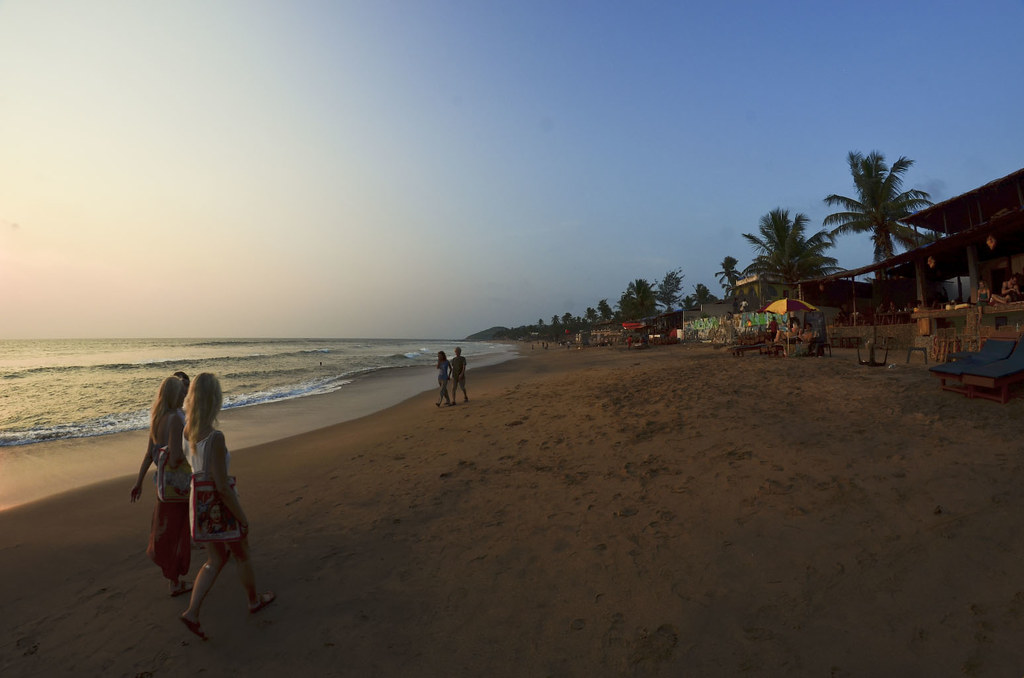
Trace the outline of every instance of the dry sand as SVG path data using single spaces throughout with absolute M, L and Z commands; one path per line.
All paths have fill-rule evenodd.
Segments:
M 144 556 L 153 492 L 138 506 L 127 504 L 130 477 L 0 513 L 0 676 L 324 676 L 1022 676 L 1024 670 L 1024 519 L 1019 437 L 1023 398 L 1004 406 L 942 392 L 923 366 L 898 363 L 895 369 L 861 367 L 846 350 L 831 358 L 736 357 L 709 347 L 672 346 L 640 351 L 613 349 L 527 351 L 520 360 L 469 373 L 470 403 L 437 410 L 430 392 L 360 420 L 233 453 L 232 467 L 253 526 L 251 542 L 259 586 L 277 591 L 278 601 L 257 616 L 248 615 L 233 564 L 227 566 L 202 611 L 209 642 L 192 637 L 176 619 L 186 602 L 168 597 L 159 570 Z M 195 550 L 192 574 L 204 558 Z

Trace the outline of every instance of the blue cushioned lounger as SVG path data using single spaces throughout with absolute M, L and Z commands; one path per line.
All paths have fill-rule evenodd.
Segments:
M 1009 357 L 965 370 L 962 375 L 962 382 L 967 390 L 967 397 L 972 398 L 979 397 L 993 400 L 1005 404 L 1009 399 L 1009 386 L 1020 381 L 1024 380 L 1024 341 L 1020 341 Z
M 1015 349 L 1016 342 L 1008 340 L 989 339 L 982 347 L 980 351 L 971 354 L 954 362 L 944 363 L 930 367 L 929 371 L 941 380 L 941 389 L 964 393 L 968 391 L 959 384 L 964 373 L 978 367 L 1008 358 Z M 947 382 L 957 382 L 956 386 Z

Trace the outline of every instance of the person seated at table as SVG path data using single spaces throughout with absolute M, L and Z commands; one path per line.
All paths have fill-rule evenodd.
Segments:
M 805 322 L 804 325 L 803 331 L 800 333 L 799 338 L 803 343 L 807 344 L 811 343 L 815 335 L 814 331 L 810 322 Z
M 767 327 L 767 335 L 770 340 L 774 341 L 778 333 L 778 323 L 775 317 L 772 317 Z
M 799 338 L 800 331 L 799 328 L 799 323 L 795 318 L 790 321 L 789 329 L 783 330 L 778 330 L 775 335 L 774 342 L 777 343 L 785 343 L 790 339 Z
M 847 322 L 848 318 L 844 305 L 835 315 L 833 318 L 833 324 L 837 326 L 843 325 Z
M 998 295 L 992 294 L 989 289 L 987 283 L 983 280 L 979 280 L 976 297 L 976 303 L 980 305 L 998 303 L 1005 303 L 1005 297 Z
M 823 338 L 817 334 L 811 324 L 808 322 L 804 324 L 804 329 L 800 336 L 800 339 L 806 347 L 806 351 L 808 355 L 814 355 L 817 353 L 819 345 L 824 344 Z
M 1021 291 L 1020 291 L 1018 274 L 1013 274 L 1003 282 L 1000 294 L 1006 301 L 1003 303 L 1009 303 L 1016 302 L 1021 300 Z

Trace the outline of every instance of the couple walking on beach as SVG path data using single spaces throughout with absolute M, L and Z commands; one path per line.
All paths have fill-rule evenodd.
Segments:
M 147 554 L 159 566 L 170 583 L 171 597 L 191 593 L 189 607 L 179 616 L 184 625 L 203 640 L 208 639 L 200 625 L 198 615 L 202 604 L 227 561 L 234 555 L 240 580 L 246 592 L 250 613 L 259 612 L 276 598 L 272 592 L 257 593 L 248 544 L 249 522 L 235 492 L 233 480 L 229 475 L 230 458 L 223 433 L 215 428 L 223 400 L 222 389 L 216 376 L 210 373 L 200 374 L 191 386 L 187 374 L 179 372 L 163 381 L 151 408 L 149 442 L 130 499 L 133 504 L 140 498 L 142 483 L 151 465 L 156 464 L 158 487 Z M 212 541 L 207 544 L 208 557 L 193 583 L 182 579 L 189 571 L 193 532 L 189 506 L 195 503 L 194 481 L 189 488 L 178 487 L 168 478 L 173 474 L 212 482 L 220 503 L 230 512 L 240 529 L 238 537 L 228 541 Z
M 437 360 L 439 395 L 436 406 L 440 407 L 442 398 L 447 406 L 457 405 L 456 399 L 457 389 L 461 387 L 464 398 L 464 402 L 468 402 L 468 397 L 465 386 L 465 377 L 467 361 L 461 354 L 461 347 L 455 347 L 455 357 L 449 362 L 444 351 L 438 351 Z M 449 380 L 451 384 L 451 396 L 449 399 L 448 388 Z

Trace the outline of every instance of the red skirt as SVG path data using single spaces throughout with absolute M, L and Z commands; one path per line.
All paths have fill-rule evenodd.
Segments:
M 191 553 L 191 543 L 188 502 L 165 502 L 157 501 L 154 511 L 151 532 L 146 554 L 160 567 L 166 579 L 175 581 L 189 572 Z

